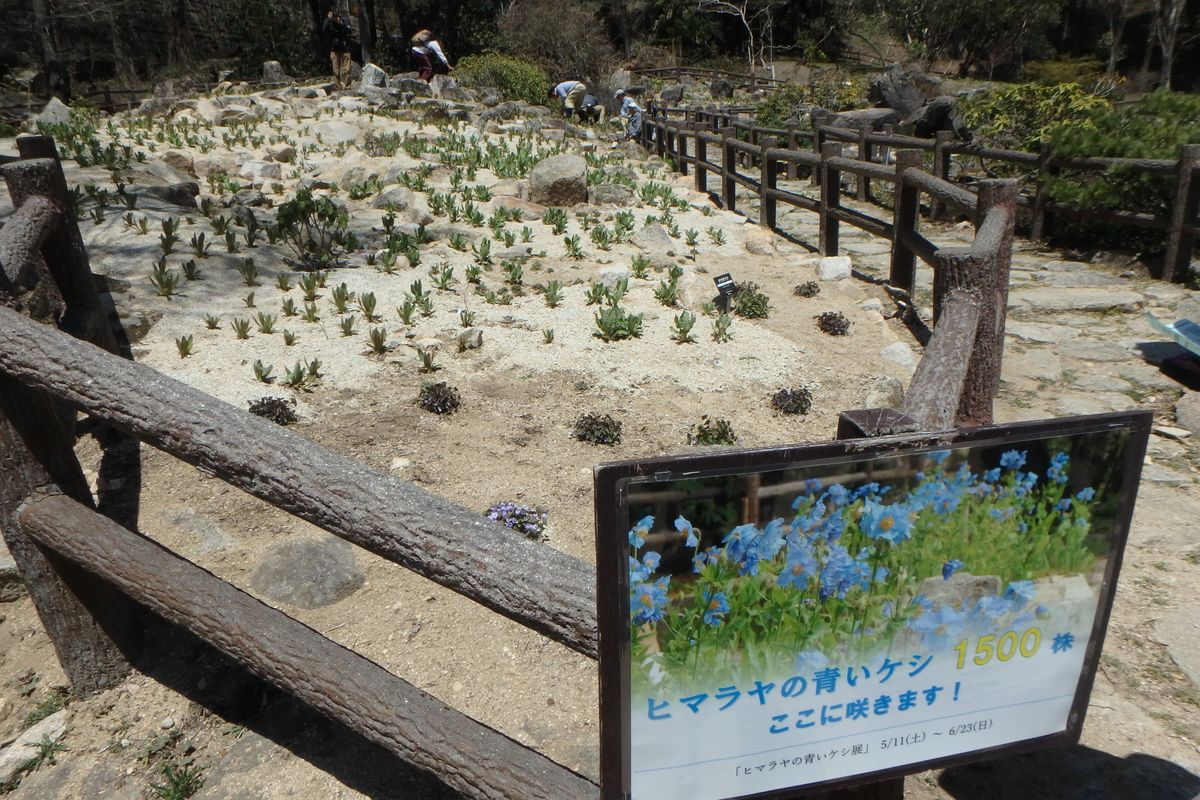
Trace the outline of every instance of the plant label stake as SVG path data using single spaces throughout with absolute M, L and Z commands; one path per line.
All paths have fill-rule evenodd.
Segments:
M 731 304 L 731 299 L 736 287 L 736 285 L 730 273 L 725 273 L 715 277 L 714 282 L 719 292 L 718 296 L 713 301 L 721 313 L 729 313 Z

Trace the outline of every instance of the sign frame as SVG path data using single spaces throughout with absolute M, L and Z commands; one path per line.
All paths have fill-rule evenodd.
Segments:
M 1123 429 L 1129 434 L 1104 574 L 1100 585 L 1096 613 L 1064 731 L 814 783 L 731 797 L 727 800 L 786 800 L 881 781 L 931 769 L 1079 742 L 1110 616 L 1152 422 L 1152 411 L 1137 410 L 958 430 L 753 449 L 731 449 L 715 452 L 602 463 L 594 468 L 597 563 L 597 605 L 599 632 L 601 800 L 628 800 L 631 795 L 631 737 L 628 533 L 630 522 L 625 490 L 633 482 L 664 482 L 682 479 L 754 474 L 799 467 L 829 465 L 871 458 L 911 455 L 967 447 L 998 447 L 1067 435 L 1079 435 Z

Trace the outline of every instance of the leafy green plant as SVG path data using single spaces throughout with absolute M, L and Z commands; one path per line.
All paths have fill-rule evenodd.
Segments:
M 345 283 L 341 283 L 332 290 L 331 295 L 331 299 L 334 304 L 337 313 L 342 314 L 347 313 L 348 305 L 354 298 L 354 293 L 350 291 Z
M 454 283 L 454 274 L 453 267 L 445 261 L 438 268 L 431 268 L 431 276 L 434 280 L 434 284 L 437 289 L 445 291 L 452 291 Z
M 283 380 L 283 384 L 294 389 L 304 389 L 307 382 L 307 373 L 305 367 L 298 361 L 290 368 L 285 368 Z
M 418 403 L 422 409 L 438 414 L 451 414 L 460 407 L 461 399 L 458 390 L 444 382 L 423 384 L 419 392 Z
M 483 237 L 475 244 L 471 246 L 471 250 L 474 255 L 475 263 L 482 267 L 493 265 L 493 260 L 491 256 L 491 243 L 490 239 Z
M 383 355 L 388 351 L 387 334 L 386 328 L 380 327 L 371 327 L 369 330 L 368 338 L 371 349 L 376 354 Z
M 171 300 L 179 285 L 179 273 L 167 269 L 164 256 L 156 265 L 150 276 L 150 280 L 157 292 L 158 296 Z
M 307 302 L 313 302 L 318 296 L 318 291 L 321 287 L 321 283 L 317 275 L 313 274 L 306 274 L 301 277 L 298 282 L 299 287 L 303 293 L 304 300 Z
M 777 128 L 786 126 L 789 119 L 804 117 L 801 110 L 815 106 L 835 111 L 844 111 L 866 105 L 868 84 L 865 76 L 852 74 L 840 70 L 832 73 L 816 71 L 807 83 L 788 82 L 778 87 L 756 106 L 755 115 L 758 125 Z
M 631 262 L 631 272 L 634 277 L 640 279 L 647 279 L 650 267 L 650 262 L 648 257 L 639 253 L 634 256 Z
M 769 314 L 769 298 L 760 289 L 757 283 L 747 281 L 736 284 L 733 296 L 733 310 L 735 314 L 744 318 L 757 319 L 766 319 Z
M 796 387 L 792 388 L 781 388 L 771 396 L 770 403 L 772 408 L 778 413 L 788 415 L 806 415 L 811 408 L 813 399 L 811 391 L 805 387 Z
M 720 246 L 725 244 L 727 240 L 725 233 L 721 229 L 714 226 L 707 229 L 707 234 L 711 242 L 715 245 Z
M 244 340 L 249 338 L 249 333 L 251 324 L 250 320 L 242 318 L 234 318 L 230 324 L 235 334 L 235 339 Z
M 190 244 L 198 258 L 206 258 L 212 243 L 205 241 L 206 235 L 202 232 L 191 236 Z
M 255 308 L 255 292 L 251 291 L 245 295 L 243 299 L 244 305 L 248 308 Z
M 822 313 L 816 317 L 818 329 L 827 334 L 833 336 L 843 336 L 848 335 L 850 327 L 850 322 L 841 311 L 828 311 Z
M 606 287 L 601 283 L 597 282 L 593 282 L 589 287 L 585 296 L 586 305 L 592 305 L 603 304 L 608 297 L 608 293 Z
M 732 319 L 727 313 L 720 313 L 713 321 L 711 336 L 714 342 L 723 343 L 728 342 L 732 337 L 730 330 Z
M 564 244 L 567 257 L 576 260 L 584 259 L 584 253 L 581 246 L 580 238 L 577 234 L 564 237 Z
M 193 336 L 189 334 L 175 338 L 178 352 L 181 358 L 185 358 L 193 353 Z
M 543 338 L 543 343 L 548 345 L 553 343 L 555 339 L 555 330 L 552 328 L 547 328 L 542 330 Z
M 190 259 L 182 263 L 182 269 L 185 279 L 192 281 L 199 280 L 201 276 L 201 270 L 194 259 Z
M 269 335 L 274 332 L 274 327 L 277 321 L 277 317 L 272 314 L 266 314 L 260 311 L 254 318 L 255 325 L 261 334 Z
M 211 330 L 215 330 L 219 328 L 220 324 L 220 320 L 219 316 L 208 314 L 210 315 L 205 315 L 204 320 L 207 328 Z
M 429 348 L 421 348 L 417 350 L 420 362 L 419 372 L 424 373 L 431 373 L 441 369 L 435 362 L 436 350 Z
M 502 264 L 505 275 L 505 282 L 516 290 L 518 294 L 520 293 L 523 279 L 523 266 L 517 261 L 506 261 Z
M 272 381 L 272 365 L 266 364 L 260 360 L 256 360 L 252 366 L 253 371 L 256 378 L 259 382 L 268 383 Z
M 675 316 L 673 322 L 672 337 L 676 342 L 681 344 L 688 343 L 694 343 L 696 340 L 691 332 L 696 322 L 696 316 L 692 313 L 686 310 Z
M 475 88 L 495 88 L 506 101 L 522 100 L 533 105 L 542 104 L 545 99 L 546 87 L 551 80 L 543 69 L 535 63 L 520 57 L 493 52 L 485 52 L 480 54 L 465 56 L 456 62 L 454 75 L 462 85 Z
M 643 315 L 628 313 L 618 305 L 614 305 L 603 308 L 595 315 L 595 322 L 597 329 L 594 335 L 606 342 L 611 342 L 631 338 L 640 338 L 642 331 Z
M 815 281 L 807 281 L 794 287 L 793 293 L 797 296 L 808 298 L 816 297 L 820 291 L 820 285 Z
M 378 319 L 375 313 L 377 302 L 374 293 L 370 292 L 365 292 L 358 295 L 358 304 L 367 322 L 374 322 Z
M 410 299 L 405 299 L 401 306 L 397 307 L 397 313 L 403 325 L 408 326 L 412 324 L 413 315 L 417 308 L 417 304 Z
M 342 318 L 339 324 L 342 336 L 347 337 L 353 336 L 355 332 L 356 316 L 352 314 Z
M 296 334 L 288 329 L 284 329 L 281 333 L 285 346 L 294 346 L 297 340 Z
M 727 419 L 710 417 L 704 414 L 698 424 L 693 425 L 688 435 L 689 444 L 700 446 L 723 445 L 737 445 L 737 439 L 731 424 Z
M 608 414 L 586 413 L 576 419 L 572 427 L 572 434 L 577 440 L 600 445 L 614 445 L 620 443 L 622 436 L 622 423 Z
M 164 762 L 161 767 L 161 774 L 164 782 L 151 784 L 151 788 L 158 800 L 186 800 L 194 795 L 204 785 L 203 770 L 200 766 L 179 764 Z
M 476 318 L 476 315 L 474 311 L 467 309 L 461 309 L 459 313 L 460 323 L 463 328 L 468 328 L 473 326 Z
M 327 197 L 314 197 L 311 190 L 307 187 L 299 190 L 293 200 L 280 204 L 276 218 L 282 239 L 292 250 L 301 264 L 308 269 L 323 269 L 337 265 L 342 255 L 357 248 L 357 241 L 353 233 L 348 231 L 348 214 Z
M 227 252 L 231 254 L 239 252 L 239 247 L 235 230 L 230 229 L 225 232 L 224 238 L 227 248 Z
M 245 285 L 251 287 L 261 285 L 257 280 L 259 275 L 257 267 L 253 258 L 246 258 L 241 261 L 237 267 L 238 271 L 242 277 Z
M 304 304 L 302 315 L 303 319 L 307 322 L 313 323 L 319 321 L 320 318 L 317 306 L 312 301 Z
M 548 282 L 543 291 L 543 296 L 546 306 L 550 308 L 555 308 L 563 301 L 563 288 L 561 282 L 556 280 Z
M 992 146 L 1036 151 L 1042 143 L 1051 141 L 1054 130 L 1079 126 L 1095 130 L 1092 113 L 1109 108 L 1109 101 L 1086 90 L 1077 83 L 1051 85 L 1019 84 L 975 94 L 961 103 L 962 120 L 972 131 L 975 139 Z M 1099 155 L 1092 151 L 1087 155 Z
M 542 219 L 543 223 L 550 226 L 556 236 L 564 234 L 567 226 L 567 214 L 565 210 L 561 208 L 549 208 L 543 214 Z

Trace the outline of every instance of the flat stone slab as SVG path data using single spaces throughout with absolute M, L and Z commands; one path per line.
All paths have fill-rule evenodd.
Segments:
M 1156 639 L 1166 647 L 1169 655 L 1196 687 L 1200 689 L 1200 647 L 1196 646 L 1200 639 L 1200 605 L 1194 602 L 1168 613 L 1155 624 Z
M 1089 340 L 1078 340 L 1063 343 L 1059 350 L 1061 354 L 1078 359 L 1097 362 L 1119 362 L 1137 358 L 1137 354 L 1126 347 L 1116 342 Z
M 1127 290 L 1111 290 L 1095 288 L 1072 288 L 1039 287 L 1035 288 L 1023 288 L 1009 294 L 1009 307 L 1024 308 L 1033 311 L 1105 311 L 1109 310 L 1136 311 L 1143 305 L 1144 297 L 1138 293 Z
M 38 745 L 45 738 L 52 742 L 58 741 L 66 731 L 68 710 L 63 709 L 47 717 L 22 733 L 18 737 L 11 745 L 0 751 L 0 785 L 8 783 L 20 769 L 38 755 Z
M 1069 394 L 1059 398 L 1054 408 L 1058 414 L 1064 416 L 1070 416 L 1094 414 L 1133 409 L 1138 407 L 1138 403 L 1131 398 L 1122 394 L 1110 392 L 1093 392 L 1086 394 Z
M 1170 485 L 1181 485 L 1191 483 L 1192 479 L 1190 475 L 1155 463 L 1147 463 L 1143 466 L 1142 475 L 1143 480 Z
M 1110 274 L 1086 270 L 1076 271 L 1053 271 L 1044 273 L 1040 277 L 1039 283 L 1043 286 L 1085 288 L 1103 288 L 1107 287 L 1122 288 L 1128 285 L 1124 280 Z
M 1021 353 L 1005 353 L 1002 362 L 1002 380 L 1013 382 L 1022 378 L 1055 382 L 1060 380 L 1062 375 L 1061 360 L 1057 354 L 1042 350 L 1032 350 Z
M 295 540 L 281 542 L 269 548 L 251 576 L 251 583 L 254 588 L 271 599 L 310 609 L 326 606 L 351 595 L 365 583 L 365 576 L 357 565 L 353 546 L 332 536 L 314 540 Z
M 1006 325 L 1006 333 L 1022 340 L 1045 343 L 1061 343 L 1080 336 L 1079 330 L 1068 326 L 1045 323 L 1010 321 Z
M 1134 386 L 1124 379 L 1114 376 L 1103 374 L 1086 372 L 1079 375 L 1071 384 L 1074 388 L 1091 392 L 1101 392 L 1125 394 L 1133 390 Z

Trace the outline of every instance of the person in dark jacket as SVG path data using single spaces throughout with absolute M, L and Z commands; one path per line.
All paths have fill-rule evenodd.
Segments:
M 335 89 L 341 90 L 350 88 L 351 58 L 353 35 L 351 27 L 341 16 L 338 12 L 330 10 L 327 14 L 322 30 L 329 42 Z

